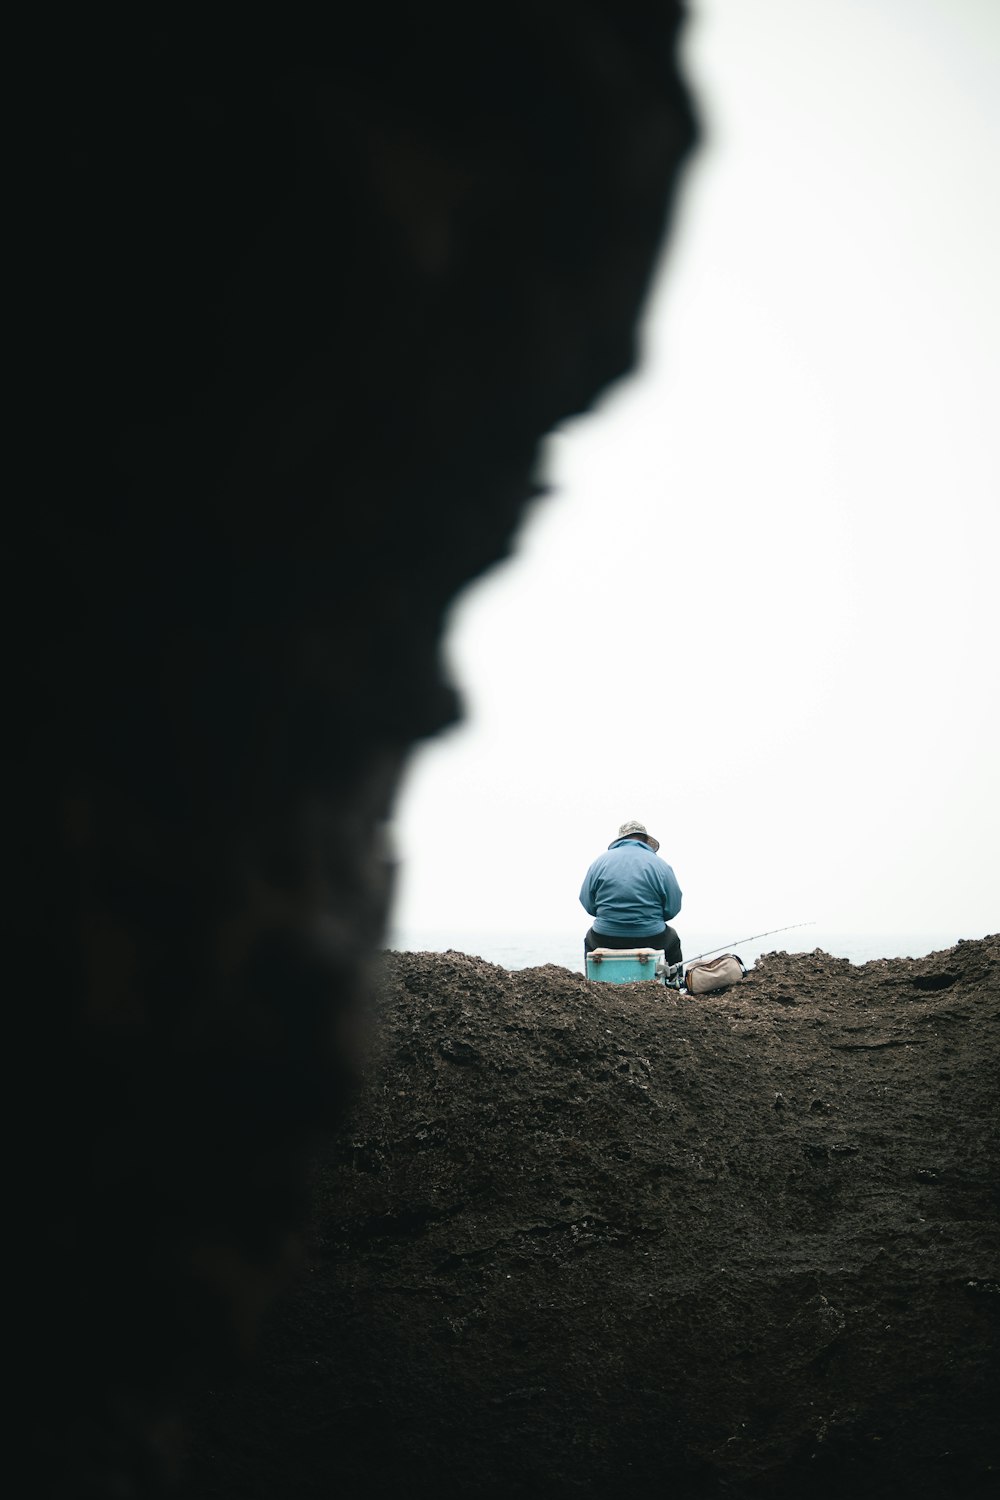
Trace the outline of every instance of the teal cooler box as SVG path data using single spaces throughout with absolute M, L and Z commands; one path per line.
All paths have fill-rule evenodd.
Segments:
M 664 957 L 660 950 L 648 948 L 624 949 L 604 949 L 598 948 L 587 954 L 587 979 L 591 980 L 618 983 L 628 983 L 640 981 L 656 981 L 659 977 L 657 971 L 658 961 Z

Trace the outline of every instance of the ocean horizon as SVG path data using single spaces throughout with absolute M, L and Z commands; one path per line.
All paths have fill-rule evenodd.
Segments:
M 749 969 L 764 952 L 811 952 L 817 949 L 859 965 L 880 958 L 919 958 L 951 947 L 960 940 L 982 937 L 983 933 L 963 934 L 942 931 L 913 934 L 846 933 L 822 928 L 816 923 L 760 937 L 748 941 L 734 940 L 713 932 L 681 932 L 685 962 L 703 954 L 713 956 L 718 952 L 735 952 Z M 390 951 L 417 952 L 459 952 L 514 970 L 552 964 L 580 973 L 584 973 L 583 944 L 585 927 L 577 933 L 555 932 L 501 932 L 418 929 L 394 929 L 383 946 Z

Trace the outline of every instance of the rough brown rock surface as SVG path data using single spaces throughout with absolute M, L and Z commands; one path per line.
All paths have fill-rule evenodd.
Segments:
M 438 1493 L 446 1496 L 911 1496 L 934 1500 L 991 1494 L 997 1478 L 999 1264 L 997 1067 L 1000 1038 L 1000 938 L 989 937 L 917 960 L 882 960 L 857 967 L 823 953 L 765 955 L 737 989 L 695 1000 L 649 985 L 597 985 L 554 965 L 512 973 L 462 953 L 388 955 L 366 1078 L 346 1130 L 317 1164 L 309 1267 L 271 1325 L 254 1370 L 243 1382 L 203 1393 L 189 1483 L 198 1498 Z

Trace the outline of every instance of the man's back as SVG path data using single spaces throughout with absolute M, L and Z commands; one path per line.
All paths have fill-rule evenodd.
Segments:
M 642 839 L 620 838 L 591 864 L 583 883 L 579 898 L 584 908 L 594 919 L 594 930 L 610 935 L 649 934 L 658 932 L 681 908 L 682 894 L 672 868 Z

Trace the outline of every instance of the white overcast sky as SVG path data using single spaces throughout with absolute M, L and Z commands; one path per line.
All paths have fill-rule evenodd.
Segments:
M 704 0 L 692 5 L 684 52 L 706 136 L 686 178 L 675 232 L 647 307 L 641 369 L 547 444 L 546 474 L 554 490 L 525 520 L 514 558 L 465 591 L 452 612 L 446 658 L 465 699 L 466 723 L 413 756 L 393 828 L 400 865 L 392 930 L 581 932 L 588 925 L 577 898 L 585 868 L 628 817 L 646 821 L 683 885 L 686 926 L 743 933 L 803 920 L 847 932 L 946 932 L 970 938 L 1000 929 L 997 661 L 1000 586 L 1000 2 L 989 0 Z

